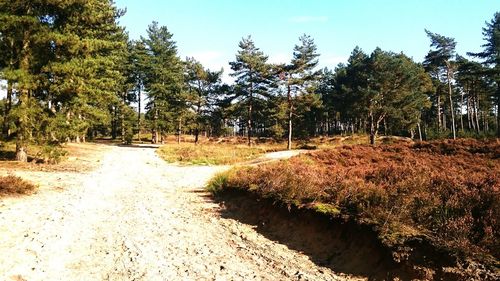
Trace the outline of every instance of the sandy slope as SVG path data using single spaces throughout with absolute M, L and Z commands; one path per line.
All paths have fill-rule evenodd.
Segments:
M 3 199 L 0 204 L 0 280 L 212 280 L 299 280 L 341 280 L 346 279 L 312 263 L 307 256 L 289 249 L 260 235 L 250 226 L 231 219 L 221 218 L 218 212 L 219 205 L 213 203 L 202 187 L 209 178 L 226 167 L 181 167 L 164 163 L 151 148 L 111 147 L 103 160 L 100 168 L 91 173 L 35 172 L 16 172 L 21 176 L 41 183 L 41 191 L 31 197 Z

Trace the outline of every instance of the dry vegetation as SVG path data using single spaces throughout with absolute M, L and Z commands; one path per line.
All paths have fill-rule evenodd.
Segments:
M 363 145 L 342 147 L 317 151 L 287 160 L 254 167 L 234 169 L 213 179 L 208 187 L 214 192 L 235 189 L 243 189 L 288 205 L 310 208 L 336 217 L 355 220 L 360 223 L 372 225 L 385 245 L 395 249 L 414 238 L 423 239 L 442 249 L 462 257 L 469 257 L 498 267 L 500 254 L 500 141 L 457 140 L 425 143 L 403 143 L 373 147 Z
M 36 191 L 37 187 L 31 183 L 26 181 L 21 178 L 11 175 L 6 176 L 0 176 L 0 197 L 4 196 L 17 195 L 26 195 L 31 194 Z
M 279 146 L 270 144 L 264 144 L 254 145 L 250 147 L 244 144 L 206 142 L 201 144 L 195 145 L 193 143 L 169 144 L 163 146 L 158 150 L 158 154 L 165 160 L 168 162 L 178 162 L 183 164 L 206 165 L 225 165 L 252 160 L 264 154 L 264 153 L 278 150 Z

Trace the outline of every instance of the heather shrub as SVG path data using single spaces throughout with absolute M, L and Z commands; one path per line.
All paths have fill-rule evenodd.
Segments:
M 490 255 L 497 259 L 500 257 L 500 222 L 500 144 L 496 141 L 458 140 L 423 143 L 402 143 L 375 147 L 363 145 L 316 151 L 287 160 L 248 168 L 240 168 L 229 173 L 218 189 L 237 188 L 247 190 L 283 203 L 300 207 L 327 206 L 318 208 L 324 213 L 331 209 L 334 216 L 346 216 L 375 227 L 386 244 L 393 245 L 404 242 L 408 237 L 419 236 L 426 237 L 438 245 L 466 255 Z
M 12 195 L 16 195 L 31 194 L 36 190 L 36 186 L 26 181 L 19 177 L 10 175 L 6 176 L 0 176 L 0 196 Z

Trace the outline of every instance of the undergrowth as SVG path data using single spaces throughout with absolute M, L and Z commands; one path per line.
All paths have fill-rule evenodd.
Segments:
M 411 238 L 418 237 L 430 240 L 433 244 L 465 257 L 489 261 L 497 265 L 500 254 L 500 145 L 498 141 L 459 140 L 416 143 L 400 143 L 375 147 L 364 145 L 342 147 L 317 151 L 286 160 L 253 167 L 241 167 L 216 176 L 209 184 L 209 189 L 215 193 L 230 189 L 240 189 L 249 191 L 284 204 L 310 208 L 334 216 L 354 219 L 360 223 L 372 225 L 377 231 L 383 243 L 391 247 L 396 247 Z
M 277 147 L 266 145 L 262 145 L 249 147 L 245 145 L 231 144 L 222 144 L 206 143 L 195 145 L 192 143 L 183 143 L 179 144 L 167 144 L 158 149 L 158 155 L 168 162 L 179 162 L 184 164 L 205 165 L 224 165 L 247 161 L 258 157 L 269 151 L 275 151 Z
M 0 176 L 0 196 L 15 195 L 26 195 L 31 194 L 36 191 L 36 186 L 31 183 L 26 181 L 19 177 L 9 175 L 7 176 Z

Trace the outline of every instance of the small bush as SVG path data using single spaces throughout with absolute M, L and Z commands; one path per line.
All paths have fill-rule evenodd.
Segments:
M 24 195 L 31 194 L 36 191 L 36 186 L 26 181 L 19 177 L 10 175 L 6 176 L 0 176 L 0 196 L 11 195 Z
M 40 151 L 36 154 L 36 160 L 43 163 L 54 164 L 56 164 L 60 163 L 67 154 L 67 150 L 66 152 L 61 146 L 57 145 L 46 145 L 41 147 Z

